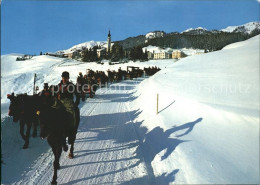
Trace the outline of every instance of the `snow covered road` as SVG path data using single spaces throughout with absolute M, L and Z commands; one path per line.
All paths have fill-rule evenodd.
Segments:
M 138 133 L 132 121 L 139 112 L 129 110 L 129 102 L 133 97 L 131 96 L 138 81 L 125 81 L 118 84 L 113 85 L 108 89 L 100 89 L 94 98 L 80 104 L 81 119 L 75 144 L 75 158 L 71 160 L 67 158 L 67 153 L 63 152 L 60 161 L 61 168 L 58 172 L 58 183 L 61 184 L 151 184 L 153 180 L 153 173 L 149 164 L 146 165 L 142 150 L 140 147 Z M 37 153 L 34 155 L 39 155 L 35 162 L 31 167 L 26 169 L 17 183 L 11 179 L 16 179 L 20 174 L 13 174 L 13 178 L 5 176 L 5 168 L 16 168 L 15 165 L 3 166 L 3 178 L 2 183 L 27 184 L 44 184 L 51 182 L 53 170 L 52 167 L 53 158 L 51 150 L 47 152 L 42 154 Z M 17 156 L 14 160 L 28 162 Z M 22 152 L 30 152 L 35 149 L 32 145 L 30 149 Z M 12 170 L 8 169 L 7 172 Z

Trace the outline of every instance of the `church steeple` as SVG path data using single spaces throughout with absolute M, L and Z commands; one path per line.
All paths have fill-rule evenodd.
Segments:
M 111 39 L 110 28 L 109 31 L 107 41 L 108 46 L 107 47 L 107 53 L 110 53 L 111 51 Z

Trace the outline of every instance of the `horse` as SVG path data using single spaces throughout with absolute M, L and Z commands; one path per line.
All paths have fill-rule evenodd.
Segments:
M 40 107 L 38 112 L 40 120 L 40 138 L 47 138 L 47 141 L 51 148 L 54 156 L 54 160 L 53 164 L 54 170 L 53 178 L 51 184 L 57 184 L 57 171 L 60 167 L 59 160 L 62 152 L 62 148 L 66 153 L 68 151 L 68 147 L 66 143 L 66 139 L 68 136 L 68 143 L 71 145 L 70 150 L 68 157 L 73 160 L 74 156 L 73 152 L 74 150 L 74 144 L 80 120 L 80 115 L 79 108 L 75 105 L 76 120 L 76 124 L 72 130 L 69 125 L 67 116 L 65 108 L 55 95 L 51 95 L 47 96 L 40 96 Z
M 27 149 L 29 145 L 29 140 L 31 127 L 33 126 L 33 132 L 32 136 L 35 137 L 37 136 L 37 129 L 38 119 L 36 114 L 37 104 L 37 95 L 33 95 L 21 94 L 15 96 L 13 92 L 12 95 L 8 94 L 7 97 L 10 101 L 9 111 L 8 115 L 13 117 L 13 122 L 17 122 L 20 121 L 20 133 L 22 137 L 25 142 L 23 146 L 23 149 Z M 24 129 L 25 125 L 27 126 L 26 133 L 25 135 L 24 133 Z

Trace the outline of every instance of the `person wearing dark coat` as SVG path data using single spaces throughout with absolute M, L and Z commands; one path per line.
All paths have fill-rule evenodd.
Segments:
M 42 91 L 37 94 L 40 96 L 49 96 L 50 95 L 50 91 L 49 88 L 48 83 L 44 83 L 44 86 Z
M 69 82 L 69 73 L 66 71 L 65 70 L 62 74 L 62 79 L 60 83 L 58 85 L 58 98 L 65 108 L 69 121 L 70 128 L 75 128 L 76 123 L 75 106 L 78 106 L 80 102 L 80 96 L 78 92 L 77 91 L 77 87 L 71 82 Z M 76 96 L 76 100 L 74 104 L 74 95 Z
M 85 101 L 85 94 L 83 90 L 84 80 L 83 76 L 81 72 L 79 72 L 79 76 L 77 78 L 77 87 L 79 91 L 80 96 L 81 94 L 82 101 Z

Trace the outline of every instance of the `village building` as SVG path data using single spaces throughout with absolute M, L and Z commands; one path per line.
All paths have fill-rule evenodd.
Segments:
M 97 49 L 97 57 L 99 58 L 109 53 L 111 53 L 112 48 L 113 44 L 111 41 L 111 36 L 110 29 L 108 35 L 107 39 L 107 43 L 101 46 L 101 49 Z
M 65 59 L 66 58 L 68 58 L 72 59 L 73 53 L 71 52 L 72 53 L 68 53 L 64 54 Z
M 81 47 L 79 50 L 79 47 L 76 51 L 74 48 L 74 51 L 70 50 L 70 52 L 66 53 L 65 53 L 62 51 L 60 51 L 56 53 L 45 53 L 45 55 L 48 55 L 57 57 L 61 57 L 73 59 L 80 60 L 78 59 L 83 58 L 85 47 Z M 107 43 L 100 45 L 101 49 L 97 49 L 96 51 L 97 53 L 97 57 L 99 58 L 105 55 L 107 54 L 105 53 L 111 53 L 112 47 L 114 43 L 111 42 L 111 34 L 109 29 L 107 40 Z
M 111 51 L 111 38 L 110 29 L 109 31 L 107 41 L 107 53 L 110 53 Z
M 178 50 L 172 52 L 172 57 L 173 59 L 177 59 L 185 57 L 185 55 L 182 51 Z
M 77 60 L 81 58 L 82 54 L 81 56 L 81 50 L 77 50 L 72 53 L 72 58 Z
M 205 54 L 205 52 L 199 52 L 199 51 L 194 54 L 196 55 Z
M 48 52 L 43 55 L 46 55 L 56 57 L 60 57 L 60 58 L 64 57 L 64 54 L 62 53 L 58 53 L 60 52 L 54 53 Z
M 148 59 L 153 59 L 154 57 L 154 51 L 152 52 L 148 51 L 147 53 L 148 55 Z
M 154 59 L 170 59 L 171 57 L 171 53 L 170 53 L 166 51 L 158 51 L 154 53 Z
M 106 53 L 106 48 L 100 48 L 102 49 L 97 49 L 97 57 L 100 58 L 100 57 L 105 55 Z

